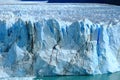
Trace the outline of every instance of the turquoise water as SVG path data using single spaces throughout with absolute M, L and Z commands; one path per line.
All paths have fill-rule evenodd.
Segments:
M 108 74 L 101 75 L 89 76 L 63 76 L 49 77 L 44 77 L 34 78 L 34 80 L 120 80 L 120 72 L 116 72 L 118 73 Z

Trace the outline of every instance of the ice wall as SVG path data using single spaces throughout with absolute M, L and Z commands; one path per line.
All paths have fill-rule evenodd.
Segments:
M 27 6 L 15 5 L 2 5 L 0 9 L 0 65 L 0 77 L 23 76 L 44 76 L 67 75 L 91 75 L 109 73 L 120 71 L 120 32 L 119 34 L 120 28 L 119 12 L 114 12 L 120 8 L 118 7 L 113 7 L 112 5 L 113 10 L 112 11 L 110 7 L 104 7 L 112 12 L 108 12 L 110 13 L 116 13 L 114 14 L 106 15 L 109 13 L 105 12 L 107 13 L 103 15 L 104 10 L 100 9 L 100 12 L 96 10 L 100 7 L 98 6 L 91 8 L 91 9 L 96 11 L 95 16 L 91 17 L 87 14 L 77 14 L 75 15 L 76 12 L 81 13 L 81 11 L 79 11 L 80 7 L 81 6 L 76 5 L 72 5 L 73 9 L 65 9 L 63 8 L 68 8 L 65 6 L 61 8 L 58 4 L 58 10 L 51 10 L 51 8 L 47 8 L 50 13 L 49 15 L 47 11 L 47 10 L 44 6 L 43 9 L 36 10 L 34 5 L 31 8 L 28 4 Z M 78 15 L 85 15 L 83 16 L 87 18 L 82 18 Z M 99 18 L 100 16 L 99 17 L 97 13 L 101 14 L 101 18 Z M 64 14 L 62 13 L 69 13 L 69 14 L 62 15 Z M 87 6 L 85 10 L 89 9 L 88 8 Z M 37 6 L 36 8 L 38 8 L 41 6 Z M 24 10 L 24 7 L 28 8 Z M 75 12 L 71 13 L 70 12 L 72 11 L 71 10 Z M 74 7 L 74 6 L 78 6 L 79 7 Z M 82 5 L 81 8 L 83 10 Z M 88 13 L 92 15 L 94 14 Z M 47 4 L 46 7 L 48 7 Z M 13 7 L 16 6 L 15 8 Z M 9 7 L 8 9 L 6 8 Z M 43 16 L 40 15 L 42 14 Z M 106 17 L 108 16 L 109 18 Z
M 120 43 L 120 35 L 119 37 L 120 24 L 119 22 L 114 25 L 110 24 L 111 25 L 95 24 L 93 23 L 87 19 L 79 21 L 73 22 L 72 24 L 68 25 L 60 26 L 60 24 L 57 20 L 53 19 L 51 19 L 35 22 L 28 21 L 24 22 L 22 19 L 18 19 L 11 27 L 7 28 L 6 23 L 5 21 L 0 21 L 0 66 L 4 73 L 10 76 L 20 76 L 35 75 L 40 76 L 61 75 L 90 75 L 108 73 L 112 73 L 120 70 Z

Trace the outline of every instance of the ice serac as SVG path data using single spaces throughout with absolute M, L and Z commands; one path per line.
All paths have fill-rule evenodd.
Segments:
M 110 73 L 115 72 L 120 70 L 120 48 L 120 43 L 119 45 L 120 40 L 119 33 L 120 27 L 120 23 L 116 23 L 115 25 L 111 25 L 95 24 L 90 21 L 87 19 L 80 21 L 73 22 L 71 25 L 67 26 L 61 27 L 58 21 L 54 19 L 50 19 L 36 22 L 25 22 L 21 19 L 18 19 L 11 27 L 7 29 L 6 23 L 4 21 L 0 21 L 0 25 L 1 29 L 0 34 L 0 66 L 7 76 L 20 76 L 35 75 L 40 76 L 61 75 L 92 75 L 97 74 Z
M 120 31 L 120 20 L 115 17 L 115 19 L 112 20 L 109 19 L 107 21 L 104 19 L 97 22 L 96 20 L 94 20 L 92 18 L 89 18 L 89 15 L 88 14 L 86 14 L 86 19 L 80 18 L 78 19 L 73 18 L 72 19 L 66 14 L 66 16 L 62 15 L 61 14 L 65 13 L 66 10 L 65 11 L 61 11 L 64 7 L 61 9 L 58 4 L 58 10 L 53 10 L 52 12 L 51 9 L 48 8 L 48 11 L 49 11 L 54 14 L 54 11 L 55 13 L 59 13 L 59 15 L 57 14 L 53 17 L 48 15 L 45 15 L 48 14 L 44 9 L 47 9 L 43 7 L 44 8 L 43 10 L 40 9 L 38 12 L 36 10 L 34 11 L 35 8 L 38 8 L 40 6 L 34 8 L 35 5 L 34 4 L 32 8 L 28 4 L 26 8 L 29 9 L 29 10 L 27 10 L 22 7 L 20 8 L 20 5 L 16 5 L 16 9 L 18 9 L 18 11 L 11 7 L 15 6 L 15 5 L 9 5 L 11 13 L 6 11 L 1 11 L 0 15 L 2 15 L 2 16 L 0 16 L 0 77 L 9 77 L 13 76 L 17 77 L 17 76 L 95 75 L 95 74 L 113 73 L 114 72 L 120 71 L 120 34 L 119 31 Z M 46 13 L 44 13 L 45 14 L 44 18 L 41 17 L 36 18 L 36 16 L 35 15 L 40 16 L 40 14 L 43 14 L 42 11 Z M 6 5 L 3 6 L 1 7 L 0 10 L 4 9 L 6 7 Z M 78 11 L 80 13 L 79 10 L 78 10 L 80 7 L 75 7 L 76 9 L 75 11 Z M 119 7 L 117 8 L 116 6 L 114 10 L 116 9 L 116 10 L 119 9 Z M 102 17 L 100 19 L 102 19 L 104 17 L 104 15 L 102 16 L 102 13 L 101 14 Z M 68 9 L 68 13 L 72 11 Z M 30 11 L 30 9 L 33 9 L 33 11 L 29 12 Z M 29 15 L 29 17 L 26 18 L 25 16 Z M 105 20 L 106 22 L 101 22 Z M 118 12 L 115 12 L 115 13 L 119 13 L 119 11 Z M 110 11 L 114 13 L 114 11 Z M 73 15 L 73 17 L 75 17 L 75 15 Z M 109 10 L 108 8 L 110 7 L 106 7 Z M 75 14 L 75 12 L 72 13 Z M 108 15 L 105 15 L 105 16 L 108 16 Z M 53 7 L 57 5 L 55 5 Z M 21 10 L 21 8 L 23 9 Z M 96 12 L 95 14 L 97 14 Z M 69 14 L 70 16 L 71 14 Z M 113 17 L 112 15 L 111 17 Z M 60 17 L 60 19 L 58 17 Z M 24 15 L 23 15 L 24 12 Z M 29 14 L 26 13 L 29 13 Z M 61 18 L 60 15 L 61 15 Z M 60 10 L 59 9 L 60 8 Z M 34 15 L 33 14 L 34 13 Z M 96 18 L 97 18 L 98 16 Z

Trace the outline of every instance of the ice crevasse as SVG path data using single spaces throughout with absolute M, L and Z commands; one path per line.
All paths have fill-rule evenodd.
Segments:
M 23 20 L 23 18 L 18 18 L 18 19 L 14 21 L 12 25 L 7 25 L 7 23 L 9 23 L 4 20 L 0 20 L 0 77 L 13 76 L 45 76 L 66 75 L 91 75 L 109 73 L 120 71 L 120 21 L 116 22 L 117 23 L 101 24 L 95 23 L 88 19 L 82 19 L 78 21 L 74 21 L 70 24 L 64 23 L 64 21 L 60 22 L 59 20 L 52 18 L 35 21 L 28 20 L 28 21 Z

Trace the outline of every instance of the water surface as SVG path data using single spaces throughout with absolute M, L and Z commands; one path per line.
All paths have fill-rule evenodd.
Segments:
M 118 73 L 108 74 L 99 75 L 91 76 L 63 76 L 49 77 L 44 77 L 34 78 L 34 80 L 120 80 L 120 72 L 116 72 Z

